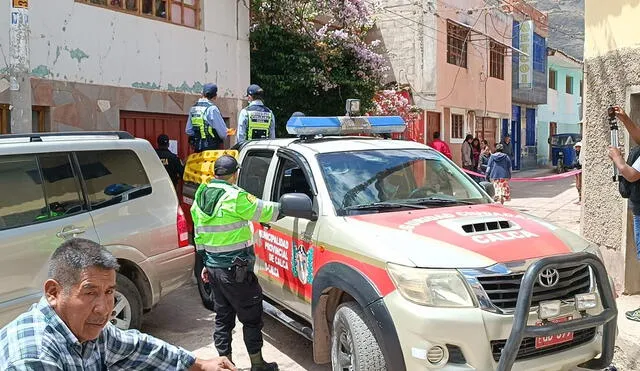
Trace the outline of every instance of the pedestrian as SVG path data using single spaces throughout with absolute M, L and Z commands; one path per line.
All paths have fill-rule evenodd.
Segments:
M 480 155 L 482 151 L 479 138 L 475 137 L 472 141 L 472 156 L 474 172 L 478 167 Z
M 493 183 L 495 191 L 495 200 L 500 202 L 502 205 L 506 201 L 510 201 L 510 188 L 509 181 L 511 178 L 511 173 L 512 165 L 510 157 L 504 153 L 504 147 L 501 143 L 495 146 L 497 151 L 490 156 L 487 166 L 487 178 Z
M 629 197 L 629 206 L 633 214 L 633 220 L 634 238 L 636 249 L 636 258 L 640 262 L 640 202 L 635 201 L 640 199 L 640 183 L 637 182 L 640 180 L 640 157 L 632 162 L 630 166 L 624 159 L 619 148 L 610 146 L 608 150 L 608 154 L 618 170 L 620 175 L 628 182 L 634 192 Z M 620 106 L 615 106 L 614 109 L 617 117 L 624 125 L 634 142 L 640 143 L 640 127 L 636 125 Z M 640 322 L 640 308 L 625 313 L 626 318 L 633 321 Z M 630 158 L 635 151 L 637 157 L 638 146 L 630 154 Z
M 54 252 L 49 261 L 48 278 L 44 284 L 44 294 L 40 301 L 0 330 L 0 370 L 83 370 L 87 371 L 112 369 L 123 370 L 207 370 L 216 371 L 236 369 L 226 357 L 218 357 L 208 360 L 197 358 L 191 352 L 135 330 L 122 331 L 110 322 L 115 300 L 116 275 L 119 265 L 115 257 L 101 245 L 90 240 L 74 238 L 63 242 Z
M 510 159 L 513 166 L 515 160 L 514 155 L 514 150 L 510 135 L 506 134 L 500 144 L 504 145 L 503 146 L 503 153 L 507 155 Z
M 463 168 L 470 171 L 474 171 L 475 169 L 473 165 L 473 154 L 472 145 L 473 137 L 471 134 L 467 134 L 465 139 L 461 147 L 462 160 L 462 164 Z
M 582 143 L 579 141 L 574 144 L 574 149 L 576 153 L 573 165 L 573 168 L 580 170 L 582 169 L 582 156 L 581 151 Z M 576 186 L 578 193 L 579 198 L 578 199 L 578 205 L 581 201 L 582 176 L 582 172 L 576 174 L 575 178 Z
M 237 143 L 241 143 L 249 140 L 270 138 L 275 139 L 275 117 L 272 111 L 264 105 L 264 91 L 260 86 L 253 84 L 247 88 L 247 98 L 249 102 L 248 107 L 244 108 L 239 114 L 238 120 Z
M 484 174 L 486 177 L 486 172 L 489 159 L 491 155 L 491 151 L 489 146 L 485 145 L 483 150 L 480 156 L 478 165 L 478 169 L 477 169 L 480 174 Z
M 445 156 L 450 159 L 452 159 L 452 155 L 449 147 L 448 144 L 440 139 L 440 133 L 441 132 L 437 131 L 433 133 L 433 141 L 430 146 Z
M 189 137 L 189 142 L 196 153 L 208 150 L 218 150 L 227 136 L 227 128 L 225 123 L 218 108 L 214 103 L 217 97 L 218 86 L 214 84 L 206 84 L 203 88 L 202 96 L 190 110 L 185 130 L 185 132 Z
M 215 324 L 214 341 L 219 354 L 232 360 L 232 334 L 236 321 L 236 314 L 243 326 L 244 341 L 250 356 L 252 371 L 270 371 L 278 369 L 277 363 L 265 363 L 261 351 L 263 344 L 262 330 L 263 324 L 262 318 L 263 304 L 262 289 L 254 273 L 255 255 L 252 244 L 252 232 L 249 221 L 265 223 L 278 220 L 280 204 L 263 201 L 234 185 L 239 164 L 233 156 L 224 155 L 214 162 L 214 179 L 208 184 L 201 184 L 196 193 L 191 212 L 194 223 L 196 248 L 205 268 L 200 272 L 203 282 L 211 284 L 214 297 Z
M 165 134 L 160 134 L 157 139 L 157 143 L 158 149 L 156 149 L 156 152 L 167 172 L 172 180 L 174 186 L 177 186 L 180 179 L 182 179 L 184 171 L 184 166 L 182 162 L 178 156 L 169 150 L 169 137 Z

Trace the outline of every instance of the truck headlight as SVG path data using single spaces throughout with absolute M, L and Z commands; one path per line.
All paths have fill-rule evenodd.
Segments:
M 475 305 L 464 279 L 457 270 L 443 269 L 428 269 L 409 267 L 388 263 L 387 269 L 396 287 L 404 298 L 417 304 L 434 307 L 454 307 L 458 308 L 469 307 L 474 307 Z

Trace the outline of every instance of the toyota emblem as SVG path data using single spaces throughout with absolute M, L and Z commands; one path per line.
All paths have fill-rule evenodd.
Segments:
M 540 285 L 546 288 L 550 288 L 554 286 L 559 282 L 560 278 L 559 271 L 556 269 L 545 269 L 539 274 L 538 281 Z

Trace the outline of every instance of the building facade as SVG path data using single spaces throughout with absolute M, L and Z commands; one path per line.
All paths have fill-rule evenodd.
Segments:
M 618 290 L 630 294 L 640 292 L 640 263 L 636 258 L 632 214 L 625 199 L 619 197 L 618 184 L 612 181 L 613 168 L 605 150 L 610 143 L 610 128 L 607 118 L 607 107 L 616 104 L 621 105 L 636 123 L 640 125 L 640 35 L 634 30 L 640 15 L 640 5 L 637 1 L 621 0 L 602 1 L 598 0 L 585 0 L 585 102 L 583 148 L 585 155 L 583 170 L 583 199 L 581 232 L 589 240 L 598 245 L 604 255 L 608 270 L 614 279 Z M 620 123 L 620 142 L 628 155 L 630 147 L 637 146 Z
M 548 79 L 547 104 L 538 106 L 536 135 L 537 141 L 537 166 L 546 166 L 551 164 L 549 139 L 553 134 L 572 133 L 582 133 L 582 123 L 583 73 L 583 63 L 560 50 L 547 47 L 548 62 L 547 73 Z
M 423 1 L 415 3 L 397 0 L 384 3 L 377 16 L 377 35 L 382 41 L 386 49 L 390 68 L 389 81 L 409 87 L 413 103 L 425 111 L 418 123 L 421 127 L 415 139 L 428 144 L 432 142 L 434 132 L 439 131 L 443 140 L 449 142 L 455 162 L 461 164 L 461 145 L 466 134 L 487 140 L 493 145 L 498 141 L 501 121 L 509 119 L 511 111 L 511 39 L 512 17 L 506 14 L 498 7 L 486 7 L 486 2 L 479 0 Z
M 243 103 L 242 98 L 249 83 L 249 11 L 243 3 L 231 0 L 210 1 L 190 0 L 30 0 L 28 12 L 30 54 L 28 63 L 31 79 L 33 114 L 33 131 L 120 130 L 127 130 L 154 143 L 157 133 L 164 132 L 179 144 L 178 150 L 184 159 L 187 152 L 184 128 L 189 108 L 198 98 L 205 83 L 214 81 L 219 87 L 217 103 L 229 127 L 235 127 L 237 114 Z M 10 131 L 8 105 L 10 101 L 9 68 L 0 61 L 0 113 L 3 134 Z M 0 50 L 6 57 L 11 54 L 9 36 L 6 32 L 0 35 Z M 0 14 L 11 14 L 10 0 L 0 3 Z M 14 19 L 7 16 L 0 19 L 0 26 L 7 31 Z

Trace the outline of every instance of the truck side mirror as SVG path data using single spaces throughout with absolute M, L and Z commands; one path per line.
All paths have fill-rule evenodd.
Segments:
M 488 195 L 493 198 L 495 195 L 495 189 L 492 183 L 484 181 L 483 180 L 480 184 Z
M 297 218 L 307 219 L 313 221 L 318 219 L 313 210 L 313 203 L 309 196 L 303 193 L 288 193 L 281 196 L 280 201 L 280 211 L 281 215 Z

